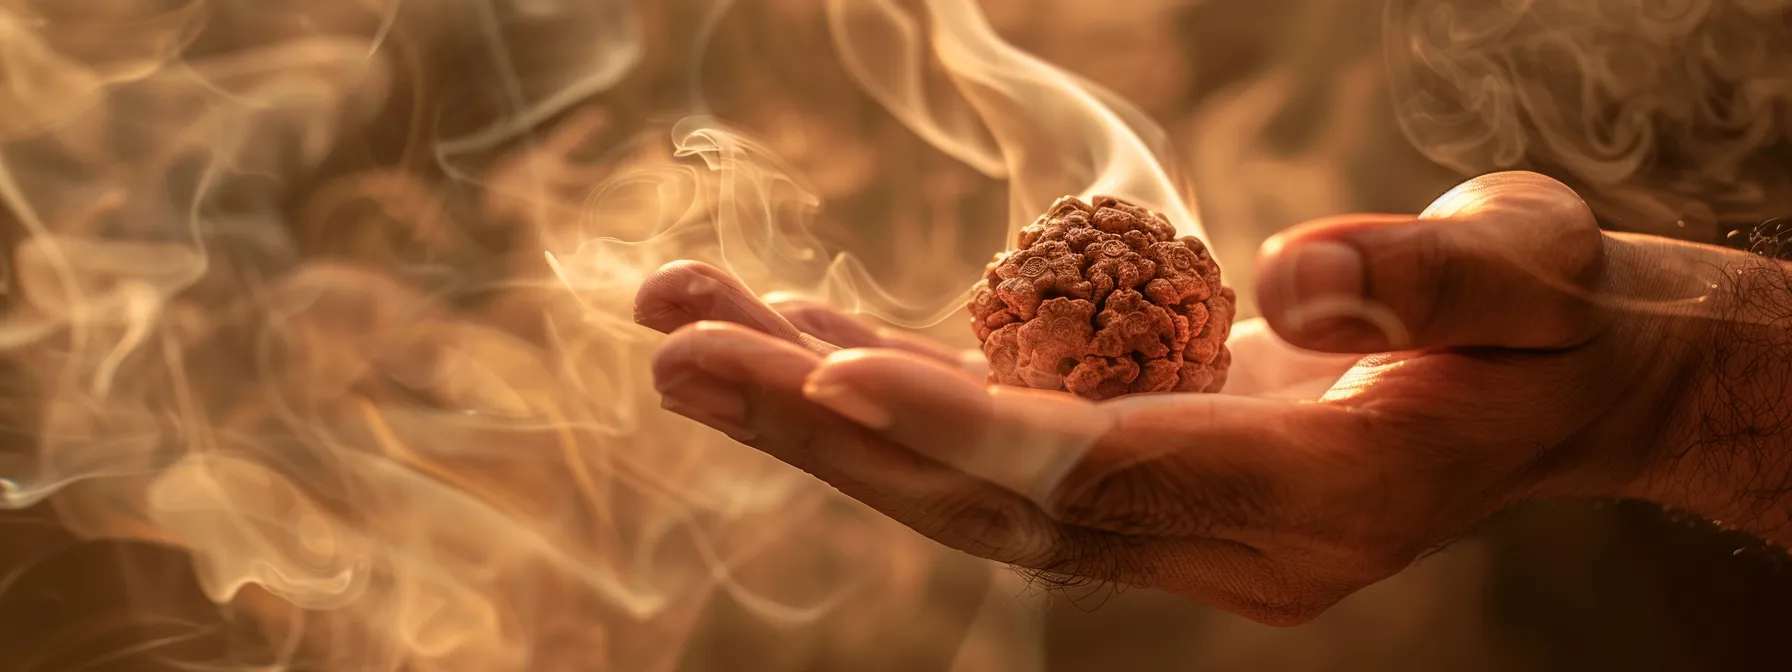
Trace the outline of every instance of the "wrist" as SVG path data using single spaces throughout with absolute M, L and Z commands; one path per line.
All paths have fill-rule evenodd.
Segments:
M 1668 411 L 1669 422 L 1656 450 L 1655 466 L 1641 495 L 1666 506 L 1697 514 L 1723 527 L 1745 531 L 1780 545 L 1792 545 L 1792 266 L 1762 256 L 1728 252 L 1707 261 L 1710 295 L 1685 314 L 1672 318 L 1673 330 L 1684 344 L 1684 391 Z

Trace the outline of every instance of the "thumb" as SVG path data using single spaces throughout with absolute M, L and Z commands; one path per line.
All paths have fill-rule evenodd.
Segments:
M 1419 217 L 1349 216 L 1307 223 L 1266 241 L 1259 257 L 1257 294 L 1261 310 L 1273 329 L 1295 346 L 1326 352 L 1367 353 L 1433 347 L 1490 347 L 1548 349 L 1572 347 L 1592 337 L 1603 321 L 1590 296 L 1604 271 L 1606 240 L 1585 203 L 1568 187 L 1548 177 L 1529 172 L 1505 172 L 1475 178 L 1446 193 Z

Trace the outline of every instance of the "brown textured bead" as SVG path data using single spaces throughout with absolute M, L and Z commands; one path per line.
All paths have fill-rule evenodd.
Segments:
M 992 383 L 1065 391 L 1096 400 L 1147 392 L 1218 392 L 1224 385 L 1231 355 L 1225 345 L 1235 313 L 1236 293 L 1221 283 L 1220 270 L 1202 242 L 1192 237 L 1175 238 L 1175 229 L 1162 215 L 1105 195 L 1087 202 L 1071 197 L 1060 198 L 1046 214 L 1020 232 L 1017 249 L 1000 254 L 992 262 L 969 304 L 974 327 L 990 365 Z

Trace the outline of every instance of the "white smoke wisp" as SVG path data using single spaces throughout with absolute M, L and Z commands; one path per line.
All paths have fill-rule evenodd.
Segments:
M 1383 34 L 1396 112 L 1408 139 L 1428 157 L 1465 175 L 1519 168 L 1542 170 L 1572 183 L 1617 229 L 1715 240 L 1718 224 L 1744 223 L 1782 214 L 1792 207 L 1785 157 L 1792 128 L 1792 54 L 1782 47 L 1792 36 L 1784 18 L 1789 6 L 1781 0 L 1577 0 L 1474 2 L 1451 0 L 1397 0 L 1387 5 Z
M 720 590 L 773 619 L 812 621 L 863 581 L 852 535 L 866 524 L 833 523 L 839 542 L 800 549 L 837 569 L 752 583 L 736 576 L 828 501 L 824 492 L 759 455 L 658 411 L 643 365 L 655 343 L 629 322 L 624 287 L 652 267 L 638 255 L 602 261 L 613 281 L 568 292 L 543 266 L 539 250 L 554 247 L 563 219 L 610 170 L 575 157 L 607 129 L 601 117 L 575 108 L 637 67 L 642 40 L 633 2 L 193 2 L 75 3 L 48 17 L 0 4 L 9 113 L 0 125 L 0 194 L 20 231 L 7 273 L 12 284 L 0 341 L 36 402 L 31 445 L 9 446 L 0 460 L 6 506 L 54 506 L 62 526 L 87 539 L 132 539 L 189 553 L 200 589 L 225 613 L 244 611 L 260 623 L 263 644 L 196 658 L 146 656 L 170 665 L 216 669 L 507 670 L 667 669 L 678 661 L 702 611 Z M 439 80 L 424 55 L 451 42 L 480 45 L 466 57 L 496 79 L 424 99 Z M 595 226 L 612 237 L 682 216 L 613 205 Z M 397 166 L 343 172 L 346 156 L 392 148 Z M 799 244 L 747 237 L 756 252 L 800 254 Z M 701 254 L 671 231 L 652 254 Z M 132 618 L 143 621 L 174 605 L 139 603 Z M 662 193 L 661 203 L 691 202 L 690 193 Z M 653 179 L 656 190 L 698 185 Z M 432 181 L 432 165 L 454 179 Z
M 1143 112 L 1095 83 L 1083 79 L 1012 46 L 995 32 L 976 3 L 969 0 L 927 0 L 925 22 L 890 0 L 828 0 L 836 47 L 861 86 L 925 140 L 993 177 L 1006 177 L 1010 196 L 1009 239 L 1061 196 L 1107 194 L 1131 200 L 1166 215 L 1182 234 L 1206 239 L 1191 190 L 1177 177 L 1165 132 Z M 938 68 L 955 84 L 955 91 L 943 90 L 927 76 Z M 934 61 L 928 61 L 919 46 L 921 25 L 927 25 Z M 974 112 L 981 128 L 970 119 Z
M 968 625 L 991 582 L 986 566 L 966 566 L 777 461 L 659 409 L 646 364 L 659 340 L 631 321 L 631 300 L 642 277 L 671 259 L 704 259 L 732 269 L 761 291 L 801 292 L 909 326 L 937 323 L 958 306 L 889 291 L 860 263 L 813 231 L 820 200 L 794 169 L 743 131 L 704 116 L 644 132 L 623 103 L 594 103 L 647 68 L 646 5 L 632 1 L 140 0 L 52 6 L 0 2 L 0 71 L 9 112 L 0 123 L 0 184 L 11 244 L 0 346 L 29 440 L 0 449 L 0 495 L 6 508 L 53 511 L 58 526 L 91 543 L 178 549 L 203 605 L 156 597 L 140 559 L 118 560 L 130 608 L 117 622 L 91 626 L 123 644 L 82 647 L 91 632 L 55 633 L 19 659 L 86 665 L 123 658 L 179 669 L 527 670 L 670 670 L 699 653 L 718 610 L 782 629 L 823 628 L 865 639 L 890 626 L 890 614 L 933 614 L 909 657 L 928 668 L 969 638 L 1000 651 Z M 214 647 L 173 648 L 154 626 L 183 623 L 181 642 L 230 636 Z

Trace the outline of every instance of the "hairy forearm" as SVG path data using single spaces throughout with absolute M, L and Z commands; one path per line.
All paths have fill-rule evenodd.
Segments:
M 1792 265 L 1763 256 L 1737 254 L 1721 259 L 1722 277 L 1714 283 L 1690 342 L 1692 372 L 1681 408 L 1683 420 L 1669 438 L 1663 458 L 1669 470 L 1655 493 L 1666 504 L 1698 513 L 1725 527 L 1745 531 L 1782 546 L 1792 547 Z

